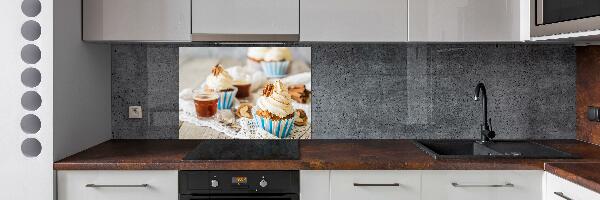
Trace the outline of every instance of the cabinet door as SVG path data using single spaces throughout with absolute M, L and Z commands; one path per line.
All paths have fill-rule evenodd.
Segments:
M 330 41 L 353 42 L 398 42 L 407 41 L 408 0 L 301 0 L 300 41 Z
M 478 0 L 474 1 L 458 0 L 410 0 L 409 7 L 409 41 L 457 42 L 486 41 L 520 41 L 529 39 L 529 1 L 525 0 Z
M 299 31 L 299 0 L 192 0 L 192 26 L 193 40 L 216 40 L 244 40 L 235 37 L 259 37 L 267 35 L 268 36 L 261 39 L 267 41 L 277 40 L 278 37 L 293 36 L 298 37 Z
M 563 200 L 567 199 L 580 200 L 600 200 L 600 194 L 583 187 L 571 182 L 552 174 L 546 172 L 546 187 L 544 195 L 544 200 Z
M 542 185 L 543 171 L 532 171 L 534 170 L 524 171 L 511 170 L 503 171 L 450 171 L 444 170 L 442 171 L 424 171 L 422 178 L 422 196 L 422 200 L 505 200 L 509 199 L 522 200 L 542 200 Z
M 191 33 L 190 26 L 191 15 L 190 0 L 83 0 L 83 40 L 90 41 L 190 41 Z
M 81 170 L 79 171 L 57 171 L 57 190 L 58 200 L 82 200 L 86 199 L 103 200 L 178 200 L 178 176 L 177 171 L 154 171 L 150 170 L 138 171 L 96 171 L 98 170 L 88 171 Z
M 329 189 L 330 183 L 330 170 L 301 170 L 300 173 L 300 200 L 329 200 L 330 188 Z
M 331 200 L 411 200 L 420 200 L 420 171 L 366 171 L 360 170 L 344 171 L 335 170 L 331 172 Z

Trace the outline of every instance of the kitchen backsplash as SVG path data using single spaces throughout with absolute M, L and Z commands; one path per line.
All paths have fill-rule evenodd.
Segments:
M 576 93 L 575 84 L 576 75 L 575 48 L 570 45 L 542 44 L 335 44 L 318 43 L 301 45 L 311 47 L 313 103 L 312 139 L 448 138 L 478 139 L 482 115 L 481 103 L 473 100 L 475 86 L 479 81 L 486 84 L 489 101 L 489 115 L 492 119 L 492 126 L 500 139 L 549 138 L 575 138 L 576 115 L 575 110 Z M 156 138 L 173 139 L 178 137 L 178 48 L 183 45 L 169 44 L 121 44 L 112 46 L 112 125 L 113 139 L 135 139 Z M 127 108 L 131 105 L 143 105 L 144 119 L 127 119 Z

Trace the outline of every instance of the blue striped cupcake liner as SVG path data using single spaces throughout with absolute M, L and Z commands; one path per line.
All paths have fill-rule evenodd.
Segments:
M 295 116 L 289 119 L 279 120 L 273 120 L 269 119 L 256 115 L 256 108 L 252 108 L 253 119 L 254 123 L 257 127 L 262 129 L 279 138 L 285 138 L 289 136 L 292 132 L 293 127 L 294 129 L 294 124 Z
M 218 108 L 219 110 L 226 109 L 231 109 L 232 105 L 233 105 L 233 101 L 236 95 L 238 90 L 237 88 L 233 88 L 233 90 L 231 91 L 222 91 L 217 93 L 219 97 L 218 98 Z
M 290 63 L 290 61 L 278 61 L 272 62 L 263 61 L 261 64 L 262 68 L 265 73 L 267 77 L 274 77 L 278 78 L 280 77 L 284 77 L 287 75 L 288 67 Z

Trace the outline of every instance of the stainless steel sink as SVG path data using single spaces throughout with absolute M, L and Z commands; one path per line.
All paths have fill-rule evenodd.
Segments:
M 436 159 L 455 159 L 500 158 L 521 158 L 544 159 L 567 159 L 578 158 L 570 153 L 565 152 L 537 143 L 528 141 L 506 140 L 497 140 L 485 143 L 479 143 L 474 140 L 414 140 L 414 143 L 421 149 Z

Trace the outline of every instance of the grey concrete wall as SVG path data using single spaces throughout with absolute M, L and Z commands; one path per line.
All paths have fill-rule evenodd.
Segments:
M 301 44 L 312 47 L 313 89 L 313 138 L 350 138 L 354 139 L 405 138 L 477 138 L 482 115 L 480 102 L 473 101 L 474 86 L 479 82 L 484 82 L 488 88 L 490 118 L 499 138 L 507 139 L 544 138 L 575 138 L 575 48 L 569 45 L 527 44 L 320 44 Z M 124 44 L 112 46 L 112 129 L 114 138 L 177 138 L 178 44 L 156 45 Z M 144 105 L 144 120 L 127 120 L 127 109 L 129 105 Z

